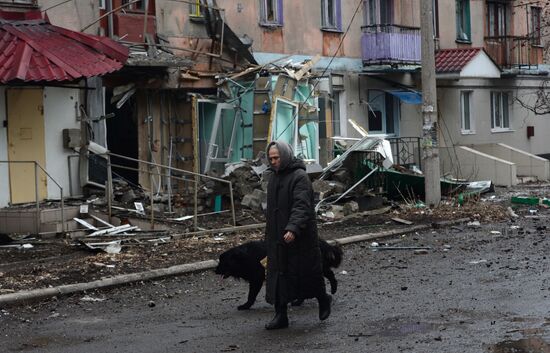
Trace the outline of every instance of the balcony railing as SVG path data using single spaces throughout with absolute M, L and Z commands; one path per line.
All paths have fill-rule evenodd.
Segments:
M 362 26 L 362 57 L 364 65 L 385 64 L 420 64 L 421 60 L 421 43 L 420 28 L 403 26 L 392 24 L 387 24 L 383 25 L 372 25 Z
M 505 68 L 510 68 L 514 67 L 525 68 L 535 68 L 542 62 L 543 52 L 543 46 L 533 45 L 533 39 L 526 36 L 498 36 L 494 37 L 485 37 L 485 48 L 487 52 L 500 67 Z

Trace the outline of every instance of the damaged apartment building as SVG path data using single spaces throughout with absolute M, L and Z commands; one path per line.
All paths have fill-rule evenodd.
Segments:
M 263 0 L 105 0 L 94 2 L 39 0 L 2 2 L 1 25 L 9 39 L 1 43 L 24 61 L 18 63 L 5 54 L 2 58 L 2 111 L 0 131 L 0 179 L 11 181 L 0 188 L 0 207 L 95 193 L 96 188 L 112 194 L 112 178 L 146 191 L 150 199 L 168 193 L 168 211 L 172 214 L 171 195 L 180 194 L 186 201 L 179 215 L 189 213 L 190 202 L 197 213 L 197 180 L 222 180 L 229 164 L 260 157 L 270 139 L 283 139 L 290 143 L 312 172 L 319 172 L 345 149 L 366 136 L 387 140 L 395 163 L 410 169 L 421 169 L 422 118 L 421 111 L 420 0 L 309 1 Z M 549 75 L 542 54 L 541 19 L 545 10 L 543 1 L 483 0 L 434 0 L 439 121 L 438 144 L 442 175 L 469 180 L 491 180 L 498 185 L 512 186 L 524 178 L 549 179 L 549 161 L 538 156 L 550 154 L 546 142 L 549 121 L 530 110 Z M 63 40 L 74 50 L 84 50 L 88 55 L 80 57 L 65 48 Z M 54 31 L 59 39 L 44 40 L 40 33 Z M 215 209 L 230 202 L 225 198 L 207 206 Z
M 310 166 L 319 170 L 319 151 L 318 100 L 310 73 L 313 60 L 260 66 L 250 51 L 252 40 L 246 35 L 238 36 L 228 24 L 226 12 L 213 1 L 136 1 L 109 0 L 96 3 L 40 1 L 14 2 L 3 10 L 2 28 L 14 38 L 4 46 L 24 59 L 21 63 L 4 57 L 3 65 L 6 114 L 0 136 L 2 178 L 11 181 L 0 189 L 0 206 L 37 204 L 36 215 L 27 214 L 30 221 L 11 222 L 9 208 L 2 214 L 0 227 L 3 232 L 44 230 L 39 201 L 60 200 L 63 214 L 63 199 L 96 193 L 96 189 L 111 191 L 112 177 L 155 195 L 179 193 L 190 199 L 189 188 L 196 181 L 193 177 L 223 174 L 225 163 L 255 158 L 271 138 L 284 138 L 293 144 Z M 89 54 L 89 58 L 77 54 L 78 50 Z

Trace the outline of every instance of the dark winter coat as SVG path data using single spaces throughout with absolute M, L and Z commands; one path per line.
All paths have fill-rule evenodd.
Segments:
M 287 303 L 295 299 L 301 299 L 317 297 L 325 294 L 325 285 L 322 273 L 322 264 L 313 201 L 313 192 L 311 183 L 306 173 L 304 163 L 294 157 L 290 145 L 278 145 L 281 161 L 281 165 L 278 171 L 272 169 L 273 173 L 269 181 L 267 191 L 266 238 L 268 250 L 268 260 L 266 284 L 266 299 L 269 304 Z M 295 235 L 295 240 L 287 245 L 282 238 L 287 231 L 292 231 Z M 278 143 L 273 141 L 270 146 Z

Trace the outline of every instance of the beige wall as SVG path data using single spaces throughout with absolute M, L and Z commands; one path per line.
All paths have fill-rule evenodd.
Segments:
M 319 54 L 327 56 L 333 54 L 342 34 L 321 31 L 321 12 L 320 1 L 288 1 L 284 0 L 284 25 L 279 28 L 266 28 L 259 25 L 259 0 L 226 0 L 217 3 L 225 8 L 227 22 L 234 31 L 241 36 L 245 34 L 254 40 L 252 50 L 258 52 L 272 52 L 293 54 L 312 55 Z M 362 5 L 345 39 L 339 56 L 358 58 L 361 56 L 361 27 L 363 23 Z M 344 32 L 355 11 L 357 2 L 343 0 L 342 5 L 342 25 Z
M 47 13 L 51 23 L 56 25 L 76 31 L 80 31 L 84 27 L 90 24 L 99 17 L 99 1 L 70 1 L 48 10 Z M 37 0 L 41 10 L 47 9 L 61 2 L 57 0 Z M 94 34 L 98 34 L 99 23 L 96 23 L 85 31 L 85 33 Z
M 449 81 L 438 81 L 438 105 L 441 119 L 440 126 L 445 139 L 448 145 L 473 145 L 491 143 L 503 143 L 530 153 L 537 154 L 550 153 L 550 145 L 548 141 L 548 131 L 550 131 L 550 115 L 537 116 L 532 112 L 522 107 L 515 99 L 519 99 L 529 104 L 534 102 L 540 79 L 527 78 L 514 80 L 486 80 L 464 79 L 457 83 Z M 511 130 L 507 132 L 491 132 L 490 92 L 493 90 L 508 90 L 513 93 L 514 103 L 510 108 L 510 120 Z M 461 121 L 459 99 L 462 89 L 467 90 L 473 90 L 472 103 L 472 121 L 475 130 L 475 134 L 461 134 Z M 527 138 L 527 126 L 535 126 L 535 137 Z

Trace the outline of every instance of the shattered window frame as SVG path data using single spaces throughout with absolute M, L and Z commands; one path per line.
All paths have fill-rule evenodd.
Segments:
M 150 1 L 148 0 L 142 0 L 138 2 L 134 3 L 129 3 L 133 0 L 122 0 L 122 5 L 129 4 L 124 9 L 129 12 L 135 12 L 144 13 L 145 11 L 145 1 Z
M 282 0 L 260 0 L 260 20 L 259 24 L 262 26 L 273 27 L 283 26 L 282 13 Z
M 374 135 L 393 136 L 398 136 L 399 124 L 401 112 L 399 98 L 395 97 L 391 94 L 381 89 L 369 89 L 367 92 L 367 128 L 369 132 Z M 370 123 L 369 125 L 371 115 L 376 116 L 375 111 L 380 112 L 381 126 L 381 130 L 372 130 Z M 378 108 L 378 111 L 372 108 Z M 377 102 L 373 101 L 375 100 L 380 100 Z
M 472 38 L 471 33 L 471 19 L 470 4 L 470 0 L 456 0 L 456 41 L 458 42 L 471 43 Z

